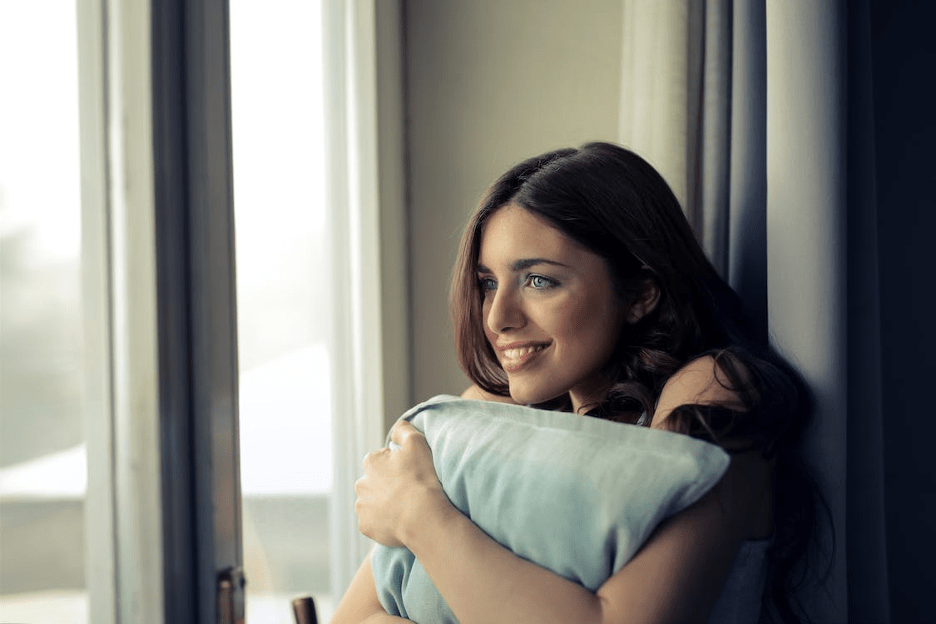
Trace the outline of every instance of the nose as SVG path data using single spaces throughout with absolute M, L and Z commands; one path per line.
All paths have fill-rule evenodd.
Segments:
M 518 299 L 519 295 L 516 291 L 506 288 L 498 288 L 490 299 L 486 312 L 486 322 L 489 330 L 495 333 L 500 334 L 510 330 L 522 328 L 525 323 L 525 316 L 523 312 L 521 303 Z

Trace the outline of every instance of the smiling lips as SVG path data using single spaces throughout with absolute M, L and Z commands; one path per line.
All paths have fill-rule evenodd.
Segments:
M 500 359 L 502 368 L 508 373 L 518 372 L 521 369 L 540 352 L 548 346 L 548 343 L 544 343 L 534 344 L 529 343 L 520 345 L 516 344 L 509 345 L 502 347 L 497 347 L 501 355 Z

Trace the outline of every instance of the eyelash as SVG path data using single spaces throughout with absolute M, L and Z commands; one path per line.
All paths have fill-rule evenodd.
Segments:
M 559 285 L 559 281 L 537 274 L 528 274 L 524 279 L 524 285 L 527 285 L 537 291 L 544 291 L 549 290 Z M 480 277 L 478 281 L 479 288 L 483 294 L 489 292 L 496 290 L 496 281 L 490 277 Z M 534 283 L 538 281 L 543 282 L 538 286 Z
M 558 285 L 558 282 L 550 278 L 541 275 L 531 274 L 526 277 L 525 282 L 537 291 L 543 291 L 548 290 Z M 540 286 L 534 286 L 534 280 L 540 280 L 544 283 Z
M 496 282 L 493 278 L 489 277 L 478 277 L 478 283 L 479 287 L 482 293 L 486 293 L 492 291 L 496 289 Z

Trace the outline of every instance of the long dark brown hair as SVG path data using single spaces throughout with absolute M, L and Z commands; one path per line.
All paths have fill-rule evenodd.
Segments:
M 730 439 L 729 452 L 756 451 L 775 462 L 775 527 L 763 619 L 800 622 L 805 618 L 795 596 L 813 566 L 809 559 L 824 503 L 800 456 L 800 441 L 812 412 L 809 390 L 793 367 L 777 354 L 746 316 L 740 299 L 709 262 L 670 187 L 658 172 L 637 154 L 616 145 L 598 142 L 554 151 L 523 161 L 494 182 L 466 227 L 454 271 L 450 299 L 459 363 L 470 379 L 486 392 L 509 397 L 507 378 L 485 336 L 477 269 L 482 229 L 493 213 L 508 204 L 517 205 L 540 217 L 605 260 L 615 291 L 622 301 L 633 301 L 651 279 L 661 294 L 654 310 L 622 332 L 605 370 L 612 387 L 603 403 L 592 407 L 590 414 L 633 423 L 641 413 L 653 414 L 655 402 L 668 378 L 690 360 L 712 354 L 720 381 L 739 395 L 743 409 L 703 405 L 681 405 L 667 419 L 669 428 L 720 444 Z M 553 409 L 570 409 L 567 395 L 538 406 Z

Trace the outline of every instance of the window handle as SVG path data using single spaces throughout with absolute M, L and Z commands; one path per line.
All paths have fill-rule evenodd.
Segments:
M 305 596 L 292 601 L 296 624 L 318 624 L 314 602 L 312 596 Z
M 241 567 L 233 567 L 223 570 L 218 577 L 218 605 L 217 609 L 218 619 L 218 624 L 245 624 L 244 607 L 244 594 L 245 580 Z

